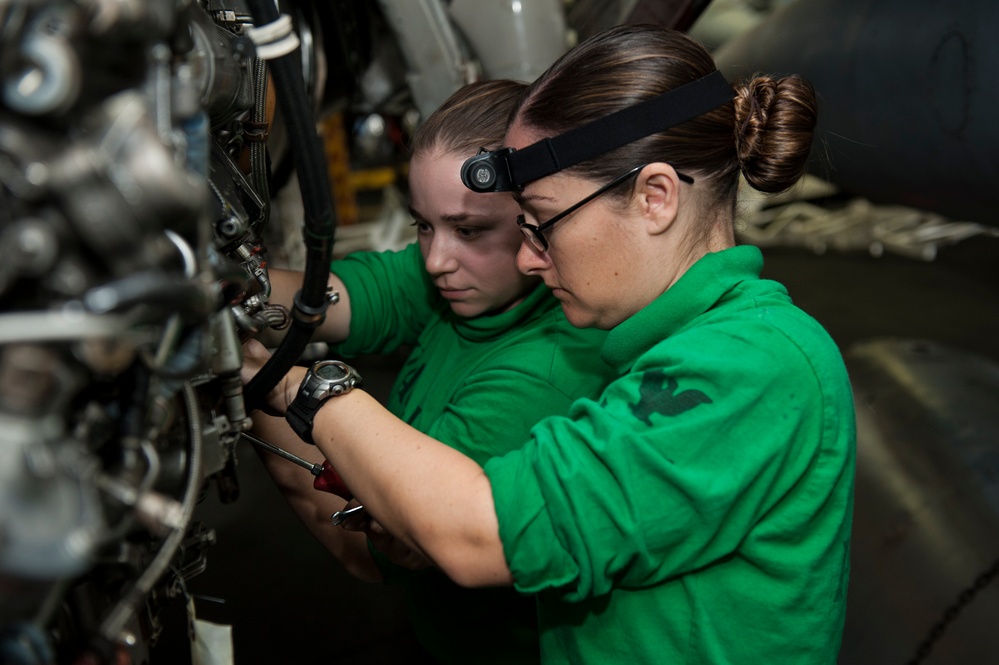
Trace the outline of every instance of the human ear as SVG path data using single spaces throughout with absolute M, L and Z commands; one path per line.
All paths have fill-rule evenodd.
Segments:
M 647 165 L 640 173 L 636 183 L 636 193 L 640 212 L 645 220 L 649 233 L 655 235 L 667 231 L 675 220 L 678 212 L 679 189 L 682 185 L 673 166 L 658 162 Z

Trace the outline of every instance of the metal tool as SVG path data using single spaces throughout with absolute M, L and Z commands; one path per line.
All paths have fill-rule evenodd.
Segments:
M 352 497 L 341 479 L 326 459 L 322 464 L 312 463 L 287 451 L 246 432 L 240 434 L 253 444 L 265 449 L 308 470 L 316 477 L 313 485 L 315 489 L 335 494 L 350 501 Z M 364 511 L 364 505 L 359 505 L 345 510 L 337 511 L 331 515 L 331 522 L 333 526 L 338 526 L 351 517 Z
M 255 445 L 307 469 L 315 478 L 312 486 L 317 490 L 335 494 L 349 501 L 354 497 L 340 476 L 328 461 L 324 460 L 322 464 L 313 463 L 246 432 L 241 432 L 242 436 Z
M 241 435 L 253 444 L 263 448 L 308 470 L 315 476 L 319 476 L 322 472 L 322 465 L 310 462 L 289 452 L 246 432 L 242 432 Z
M 331 516 L 331 525 L 338 526 L 351 517 L 364 511 L 364 505 L 359 505 L 348 509 L 334 512 Z

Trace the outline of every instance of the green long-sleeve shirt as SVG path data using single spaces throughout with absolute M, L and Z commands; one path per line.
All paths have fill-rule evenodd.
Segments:
M 336 349 L 344 355 L 390 351 L 404 344 L 413 346 L 388 399 L 388 409 L 415 428 L 459 450 L 481 464 L 526 443 L 530 428 L 548 415 L 567 413 L 572 402 L 580 396 L 596 397 L 614 372 L 598 355 L 606 332 L 574 329 L 564 318 L 560 305 L 541 284 L 514 308 L 499 314 L 469 318 L 455 316 L 426 274 L 418 247 L 413 244 L 401 252 L 361 253 L 333 263 L 331 269 L 344 281 L 351 298 L 351 323 L 348 341 Z M 444 663 L 527 663 L 539 661 L 535 600 L 512 589 L 462 589 L 435 569 L 402 577 L 410 600 L 411 618 L 423 645 Z
M 578 400 L 567 417 L 552 417 L 535 427 L 529 445 L 487 463 L 505 553 L 518 589 L 539 595 L 543 663 L 774 664 L 835 664 L 844 622 L 854 474 L 855 422 L 849 380 L 838 349 L 820 325 L 793 304 L 781 284 L 759 278 L 763 258 L 757 248 L 745 246 L 705 256 L 660 298 L 610 332 L 601 354 L 622 373 L 597 399 Z

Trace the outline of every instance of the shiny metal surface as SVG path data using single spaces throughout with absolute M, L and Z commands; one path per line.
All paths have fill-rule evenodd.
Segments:
M 480 60 L 485 78 L 507 78 L 531 82 L 547 69 L 567 49 L 567 29 L 561 0 L 507 0 L 484 3 L 478 0 L 451 0 L 448 14 Z
M 845 665 L 878 665 L 909 662 L 930 631 L 959 596 L 999 555 L 999 363 L 934 342 L 893 339 L 875 339 L 853 345 L 845 354 L 854 387 L 858 418 L 858 462 L 847 623 L 839 662 Z M 999 585 L 994 581 L 974 597 L 949 626 L 923 662 L 965 665 L 999 662 L 999 633 L 995 630 L 999 608 Z

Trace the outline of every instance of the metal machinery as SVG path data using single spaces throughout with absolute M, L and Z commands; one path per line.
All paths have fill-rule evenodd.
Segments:
M 164 603 L 185 596 L 185 581 L 202 570 L 214 530 L 192 520 L 194 506 L 213 485 L 225 501 L 237 497 L 236 444 L 253 408 L 300 354 L 327 305 L 325 286 L 335 227 L 324 156 L 315 137 L 315 114 L 333 106 L 377 109 L 396 102 L 428 112 L 461 84 L 481 75 L 533 78 L 565 47 L 565 28 L 558 0 L 491 9 L 490 37 L 507 36 L 503 57 L 473 58 L 475 43 L 486 37 L 471 2 L 408 1 L 378 3 L 244 0 L 0 0 L 0 243 L 6 255 L 0 271 L 0 663 L 142 662 L 163 628 L 158 613 Z M 305 279 L 291 312 L 268 302 L 266 233 L 275 174 L 291 164 L 298 176 L 304 213 Z M 239 375 L 242 342 L 268 327 L 289 327 L 269 366 L 244 388 Z
M 4 663 L 110 662 L 129 651 L 137 660 L 157 633 L 156 604 L 183 591 L 184 580 L 201 569 L 214 532 L 191 521 L 194 506 L 210 477 L 229 498 L 236 496 L 235 444 L 249 419 L 241 378 L 241 342 L 263 328 L 288 326 L 290 312 L 271 305 L 261 235 L 268 216 L 266 149 L 268 83 L 262 54 L 286 54 L 295 37 L 287 30 L 251 39 L 252 19 L 245 9 L 219 3 L 99 0 L 92 2 L 0 2 L 2 101 L 0 114 L 0 236 L 11 257 L 0 270 L 0 658 Z M 332 221 L 327 214 L 313 241 L 320 259 L 330 254 Z M 303 306 L 320 309 L 326 294 L 304 293 Z

